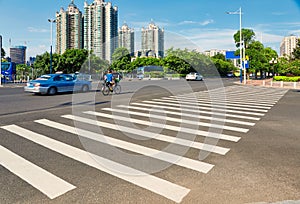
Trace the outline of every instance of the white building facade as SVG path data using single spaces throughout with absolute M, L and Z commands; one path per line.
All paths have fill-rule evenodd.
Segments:
M 292 58 L 292 53 L 293 53 L 295 48 L 296 48 L 299 38 L 293 35 L 286 37 L 282 40 L 282 41 L 280 45 L 280 56 L 283 57 L 285 56 L 290 58 L 291 56 Z
M 123 47 L 127 49 L 129 51 L 130 55 L 134 55 L 134 39 L 135 41 L 134 34 L 134 29 L 129 28 L 127 24 L 125 22 L 121 28 L 119 28 L 118 35 L 118 47 Z
M 112 55 L 114 51 L 118 45 L 118 9 L 116 6 L 112 6 L 112 2 L 105 2 L 102 0 L 93 0 L 95 1 L 89 5 L 85 0 L 84 7 L 84 48 L 88 50 L 92 50 L 95 55 L 101 59 L 107 60 L 111 62 Z
M 141 35 L 142 44 L 141 45 L 142 56 L 145 56 L 150 57 L 148 56 L 159 58 L 163 58 L 164 56 L 164 29 L 159 28 L 159 27 L 152 22 L 151 22 L 148 27 L 149 28 L 142 28 Z
M 83 17 L 82 13 L 77 7 L 74 3 L 74 1 L 72 0 L 72 1 L 69 5 L 67 10 L 64 10 L 62 7 L 59 12 L 56 12 L 56 53 L 60 54 L 64 53 L 67 49 L 82 49 L 83 47 Z

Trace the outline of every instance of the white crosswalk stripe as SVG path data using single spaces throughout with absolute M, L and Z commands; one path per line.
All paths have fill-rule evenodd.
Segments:
M 173 107 L 169 106 L 166 104 L 162 105 L 158 105 L 142 103 L 134 102 L 135 103 L 131 103 L 131 105 L 147 107 L 154 108 L 159 108 L 164 109 L 177 111 L 182 112 L 196 113 L 217 116 L 228 118 L 228 117 L 235 118 L 246 119 L 251 120 L 255 120 L 257 121 L 261 119 L 257 117 L 256 117 L 233 114 L 230 114 L 222 112 L 214 112 L 214 110 L 210 111 L 203 111 L 196 109 L 192 109 L 181 107 Z
M 233 136 L 224 134 L 219 134 L 217 133 L 204 131 L 198 130 L 182 127 L 164 124 L 151 122 L 132 118 L 128 119 L 127 117 L 118 116 L 104 113 L 100 112 L 88 111 L 83 113 L 112 119 L 127 121 L 143 125 L 154 127 L 171 130 L 179 132 L 182 132 L 190 134 L 196 134 L 201 136 L 230 141 L 234 142 L 238 142 L 240 139 L 240 137 Z
M 180 107 L 188 108 L 196 110 L 199 109 L 209 110 L 212 111 L 230 113 L 236 113 L 248 115 L 263 116 L 266 114 L 262 113 L 250 112 L 242 111 L 230 110 L 221 108 L 207 107 L 191 105 L 179 104 L 174 103 L 170 102 L 166 102 L 150 101 L 143 101 L 143 103 L 155 104 L 171 106 Z
M 227 145 L 233 142 L 237 143 L 242 137 L 258 121 L 280 100 L 287 90 L 279 90 L 256 87 L 233 86 L 218 89 L 211 98 L 209 92 L 203 91 L 191 94 L 164 97 L 145 101 L 139 101 L 124 105 L 108 108 L 103 108 L 99 111 L 81 111 L 79 115 L 62 115 L 60 122 L 47 119 L 36 120 L 34 123 L 52 131 L 58 131 L 60 135 L 64 134 L 77 136 L 93 142 L 98 142 L 109 147 L 117 148 L 148 157 L 153 160 L 162 161 L 188 171 L 194 171 L 206 174 L 210 172 L 216 164 L 206 162 L 167 152 L 143 145 L 137 144 L 132 139 L 128 141 L 114 138 L 121 133 L 125 133 L 158 142 L 172 144 L 216 154 L 218 156 L 227 154 L 231 148 L 203 143 L 186 138 L 179 138 L 173 135 L 179 132 L 186 136 L 192 135 L 196 139 L 201 139 L 205 141 L 210 138 L 224 140 L 221 144 Z M 17 125 L 8 125 L 0 128 L 66 157 L 77 161 L 162 196 L 179 204 L 189 192 L 188 186 L 184 187 L 153 175 L 106 158 L 102 155 L 97 155 L 51 138 L 47 136 L 22 127 Z M 0 164 L 52 199 L 76 188 L 72 185 L 21 157 L 0 145 Z M 149 127 L 153 130 L 167 130 L 163 133 L 152 132 L 148 129 L 139 129 L 135 126 L 131 127 L 131 123 Z M 87 129 L 92 126 L 106 129 L 105 134 L 100 134 Z M 48 186 L 36 179 L 37 177 L 52 181 Z M 76 127 L 76 122 L 87 126 L 83 128 Z M 70 120 L 75 122 L 75 127 L 66 124 L 70 124 Z M 121 173 L 115 169 L 121 169 L 129 174 Z M 220 132 L 209 131 L 210 128 L 220 130 Z M 23 171 L 21 167 L 26 167 L 27 172 Z M 224 98 L 221 93 L 225 94 Z M 156 121 L 164 121 L 160 123 Z
M 229 150 L 228 148 L 218 147 L 220 146 L 206 144 L 194 141 L 192 141 L 180 138 L 177 138 L 161 134 L 155 134 L 151 132 L 146 131 L 128 127 L 124 126 L 117 125 L 109 123 L 103 122 L 81 117 L 70 115 L 64 115 L 61 117 L 74 120 L 92 125 L 97 125 L 97 126 L 115 130 L 122 130 L 122 132 L 131 133 L 129 134 L 139 135 L 139 136 L 162 141 L 176 144 L 197 149 L 215 153 L 223 155 L 225 155 Z
M 0 145 L 0 164 L 7 169 L 40 191 L 51 199 L 53 199 L 63 194 L 76 188 L 75 186 L 67 182 L 45 170 L 32 163 L 21 157 L 11 151 Z M 2 127 L 5 129 L 7 127 Z
M 270 109 L 274 106 L 272 104 L 268 105 L 269 104 L 262 104 L 258 105 L 255 103 L 235 102 L 227 100 L 221 101 L 221 102 L 217 100 L 201 99 L 191 98 L 183 97 L 179 97 L 172 96 L 168 97 L 163 97 L 163 99 L 165 99 L 170 100 L 176 98 L 180 103 L 180 101 L 189 102 L 193 102 L 197 101 L 202 103 L 205 104 L 222 105 L 227 107 L 229 106 L 244 107 L 251 108 L 266 109 Z
M 37 120 L 36 122 L 50 127 L 71 133 L 79 135 L 86 138 L 106 144 L 127 150 L 137 153 L 145 155 L 157 159 L 178 165 L 187 168 L 204 173 L 208 173 L 213 167 L 213 165 L 183 157 L 165 152 L 153 149 L 120 140 L 109 137 L 99 134 L 84 130 L 83 129 L 75 128 L 55 122 L 44 119 L 45 120 Z M 84 118 L 70 115 L 65 117 L 73 120 L 84 121 Z
M 165 116 L 150 114 L 143 113 L 131 111 L 122 110 L 118 109 L 106 108 L 101 109 L 113 112 L 123 113 L 133 115 L 141 116 L 149 118 L 154 118 L 164 120 L 173 121 L 173 122 L 189 124 L 194 125 L 208 127 L 217 128 L 221 129 L 228 130 L 245 133 L 249 131 L 249 129 L 243 128 L 234 127 L 225 125 L 221 125 L 210 123 L 206 123 L 202 122 L 194 121 L 183 119 L 176 118 Z
M 178 203 L 187 195 L 190 190 L 184 187 L 174 184 L 170 182 L 134 169 L 115 162 L 71 146 L 47 137 L 43 135 L 35 133 L 15 125 L 13 125 L 2 127 L 2 128 L 15 134 L 47 148 L 51 150 L 59 153 L 65 156 L 78 161 L 82 163 L 95 168 L 99 170 L 107 173 L 134 184 L 141 187 L 163 196 Z M 110 169 L 121 169 L 125 172 L 129 172 L 126 174 L 120 173 Z
M 256 124 L 254 123 L 228 119 L 225 118 L 211 117 L 198 114 L 189 113 L 179 112 L 173 111 L 161 110 L 161 108 L 156 109 L 152 108 L 147 108 L 135 106 L 133 106 L 119 105 L 118 107 L 122 108 L 138 110 L 151 112 L 155 112 L 169 114 L 186 117 L 201 119 L 205 119 L 205 120 L 222 122 L 229 123 L 238 124 L 248 126 L 253 126 Z
M 212 103 L 209 104 L 201 102 L 191 101 L 193 102 L 181 100 L 159 99 L 152 99 L 155 101 L 159 101 L 172 103 L 181 104 L 179 105 L 184 104 L 193 105 L 204 106 L 216 108 L 220 108 L 226 110 L 226 111 L 231 109 L 242 110 L 252 111 L 259 112 L 268 112 L 268 110 L 259 109 L 247 108 L 236 106 L 228 105 L 230 104 L 219 105 Z M 265 109 L 269 109 L 271 108 L 267 108 Z

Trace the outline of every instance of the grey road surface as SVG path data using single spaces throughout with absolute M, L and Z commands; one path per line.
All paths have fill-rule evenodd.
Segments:
M 300 199 L 300 148 L 299 127 L 300 111 L 299 104 L 300 92 L 296 90 L 279 89 L 238 85 L 231 79 L 208 79 L 203 82 L 186 82 L 182 80 L 144 81 L 125 81 L 121 83 L 122 91 L 120 95 L 103 96 L 95 82 L 93 91 L 86 93 L 70 93 L 51 96 L 38 96 L 22 92 L 22 87 L 0 88 L 0 182 L 2 186 L 0 192 L 0 203 L 205 203 L 297 203 Z

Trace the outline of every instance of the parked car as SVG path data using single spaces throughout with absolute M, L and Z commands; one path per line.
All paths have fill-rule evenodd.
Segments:
M 203 80 L 203 76 L 196 72 L 192 72 L 186 75 L 186 79 L 187 81 L 192 80 L 198 80 L 202 81 Z
M 91 81 L 77 78 L 77 74 L 46 74 L 48 75 L 43 75 L 38 78 L 27 83 L 28 84 L 24 87 L 24 91 L 38 94 L 42 94 L 55 95 L 56 93 L 67 92 L 74 92 L 79 91 L 86 92 L 90 90 L 91 88 Z

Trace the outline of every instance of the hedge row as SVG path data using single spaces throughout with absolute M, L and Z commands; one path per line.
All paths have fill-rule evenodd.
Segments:
M 294 77 L 280 76 L 276 76 L 272 79 L 275 81 L 279 81 L 292 82 L 296 82 L 300 81 L 300 76 Z

